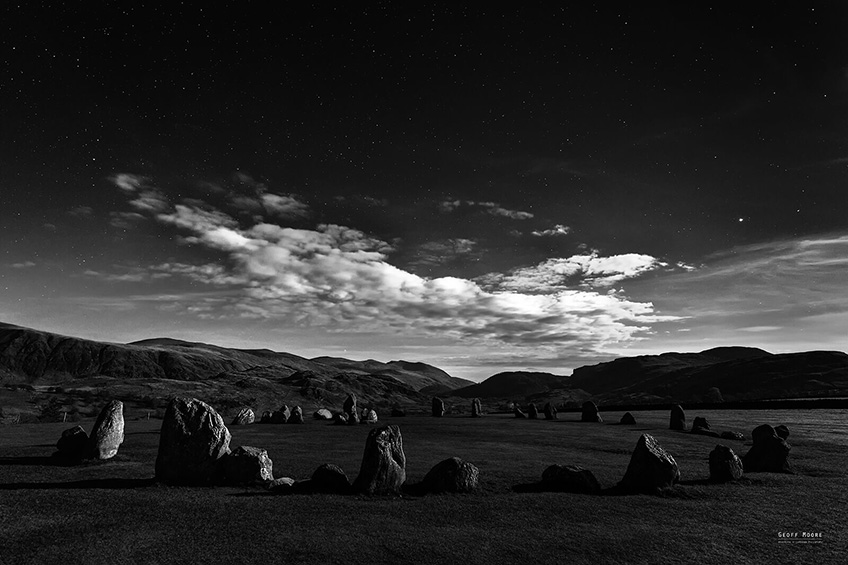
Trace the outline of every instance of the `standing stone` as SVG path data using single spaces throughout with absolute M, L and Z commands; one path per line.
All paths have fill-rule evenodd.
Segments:
M 699 433 L 699 431 L 710 431 L 711 427 L 708 421 L 703 417 L 695 417 L 692 424 L 691 433 Z
M 372 409 L 363 409 L 363 413 L 361 423 L 366 424 L 376 424 L 378 421 L 378 417 L 376 411 Z
M 347 419 L 347 421 L 346 419 L 348 425 L 355 425 L 360 423 L 360 417 L 356 410 L 355 410 L 346 415 Z
M 333 464 L 321 464 L 314 472 L 310 480 L 310 488 L 312 492 L 334 494 L 349 494 L 351 486 L 348 478 L 344 471 L 338 466 Z
M 529 419 L 538 419 L 538 409 L 535 403 L 530 403 L 528 407 L 527 413 Z
M 482 405 L 479 398 L 473 398 L 471 406 L 471 417 L 479 417 L 483 415 Z
M 520 407 L 518 403 L 514 403 L 514 414 L 515 418 L 524 419 L 528 418 L 527 417 L 526 413 L 523 412 Z
M 223 482 L 230 485 L 251 485 L 274 480 L 273 473 L 273 464 L 266 450 L 248 446 L 241 446 L 230 453 L 223 456 L 220 461 L 223 472 Z
M 161 428 L 159 448 L 155 466 L 156 478 L 168 484 L 199 485 L 212 484 L 217 478 L 218 459 L 229 452 L 230 433 L 221 417 L 211 406 L 197 399 L 176 397 L 168 404 Z
M 439 397 L 434 397 L 432 400 L 432 417 L 442 417 L 445 412 L 445 408 L 444 403 Z
M 603 423 L 603 420 L 599 413 L 597 406 L 594 402 L 590 401 L 583 402 L 582 408 L 581 421 L 584 422 Z
M 291 416 L 291 411 L 287 405 L 283 404 L 279 410 L 273 412 L 271 418 L 271 423 L 276 424 L 286 424 Z
M 643 434 L 638 441 L 625 474 L 618 487 L 626 492 L 652 492 L 657 489 L 671 486 L 681 478 L 678 466 L 673 457 L 662 449 L 658 443 L 651 435 Z
M 600 485 L 592 472 L 579 466 L 569 465 L 551 465 L 542 473 L 542 486 L 545 491 L 578 493 L 589 494 L 594 494 L 600 491 Z
M 304 424 L 303 412 L 301 406 L 294 406 L 291 411 L 290 417 L 288 418 L 287 423 L 292 424 Z
M 115 400 L 108 403 L 101 411 L 88 439 L 87 452 L 86 457 L 103 460 L 112 458 L 117 452 L 124 439 L 124 428 L 123 403 Z
M 348 418 L 345 414 L 341 413 L 336 413 L 333 417 L 333 423 L 336 425 L 347 425 L 348 421 L 347 423 Z
M 357 412 L 357 401 L 356 396 L 351 392 L 346 399 L 343 404 L 343 412 L 348 415 Z
M 333 415 L 331 411 L 325 408 L 322 408 L 313 413 L 313 418 L 317 420 L 333 420 Z
M 672 409 L 670 415 L 670 429 L 673 430 L 686 431 L 686 422 L 685 413 L 681 405 L 675 405 Z
M 255 419 L 255 415 L 252 409 L 248 408 L 242 408 L 233 420 L 231 425 L 248 425 L 254 423 Z
M 547 402 L 544 406 L 543 410 L 544 414 L 546 420 L 554 420 L 558 419 L 556 407 L 550 402 Z
M 353 484 L 354 491 L 370 495 L 399 493 L 406 477 L 405 468 L 405 455 L 403 451 L 401 431 L 397 425 L 390 425 L 370 430 L 367 441 L 359 474 Z
M 262 415 L 260 421 L 261 424 L 270 424 L 272 421 L 272 411 L 267 410 L 262 413 Z
M 741 459 L 735 454 L 731 448 L 718 444 L 709 455 L 709 460 L 710 480 L 714 482 L 726 482 L 740 479 L 743 474 L 743 464 Z
M 753 444 L 749 451 L 742 459 L 745 472 L 769 472 L 792 473 L 788 458 L 791 447 L 785 439 L 781 438 L 771 426 L 764 424 L 754 429 L 752 433 Z
M 625 425 L 635 425 L 636 423 L 635 417 L 629 412 L 626 412 L 622 417 L 620 420 L 620 424 Z
M 458 493 L 471 492 L 477 488 L 479 477 L 479 471 L 477 467 L 456 457 L 452 457 L 437 464 L 427 473 L 419 486 L 420 490 L 425 493 L 441 493 L 445 492 Z
M 78 425 L 74 427 L 64 430 L 56 445 L 59 456 L 71 461 L 78 461 L 84 458 L 89 438 L 82 426 Z

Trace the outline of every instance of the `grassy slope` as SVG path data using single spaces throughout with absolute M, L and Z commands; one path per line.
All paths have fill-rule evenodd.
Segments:
M 716 439 L 667 431 L 667 413 L 635 412 L 638 426 L 580 424 L 573 413 L 556 422 L 517 420 L 504 416 L 394 419 L 403 432 L 409 482 L 419 481 L 436 462 L 454 454 L 474 463 L 481 471 L 481 490 L 473 495 L 389 498 L 322 496 L 269 496 L 261 491 L 231 488 L 173 488 L 149 485 L 158 443 L 158 421 L 128 421 L 126 441 L 114 461 L 68 468 L 49 466 L 47 460 L 63 424 L 0 426 L 0 563 L 249 563 L 479 563 L 548 562 L 593 563 L 616 562 L 725 563 L 838 562 L 837 557 L 848 548 L 845 452 L 848 445 L 848 421 L 840 411 L 703 413 L 717 430 L 734 429 L 747 433 L 760 422 L 788 424 L 796 475 L 751 474 L 737 484 L 707 485 L 697 482 L 708 477 L 707 457 Z M 612 485 L 622 477 L 639 433 L 652 433 L 679 462 L 684 482 L 664 497 L 638 496 L 624 497 L 512 492 L 513 485 L 537 481 L 548 463 L 574 463 L 593 470 L 604 488 Z M 311 420 L 304 425 L 231 427 L 233 444 L 266 447 L 275 463 L 275 476 L 308 477 L 319 464 L 330 461 L 342 465 L 351 479 L 357 474 L 368 427 L 338 427 Z M 783 545 L 776 542 L 777 531 L 822 531 L 826 539 L 819 545 Z M 727 442 L 742 455 L 750 442 Z M 607 422 L 617 422 L 621 414 L 603 414 Z

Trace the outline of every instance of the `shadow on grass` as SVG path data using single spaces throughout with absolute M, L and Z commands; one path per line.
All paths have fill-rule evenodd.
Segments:
M 81 461 L 53 456 L 30 456 L 26 457 L 0 457 L 0 466 L 52 466 L 65 467 L 78 466 Z
M 32 482 L 0 484 L 0 491 L 5 490 L 45 490 L 68 489 L 125 489 L 146 488 L 157 484 L 155 478 L 137 479 L 108 478 L 110 479 L 96 479 L 66 482 Z

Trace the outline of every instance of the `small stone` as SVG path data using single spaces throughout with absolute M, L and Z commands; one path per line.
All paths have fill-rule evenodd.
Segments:
M 378 421 L 378 417 L 376 411 L 372 409 L 363 409 L 363 414 L 361 422 L 363 424 L 376 424 Z
M 231 425 L 248 425 L 254 423 L 255 419 L 255 415 L 252 409 L 248 408 L 242 408 L 233 420 Z
M 587 401 L 582 404 L 581 422 L 603 423 L 603 420 L 599 413 L 597 405 L 593 402 Z
M 542 473 L 542 483 L 544 490 L 556 492 L 565 492 L 589 494 L 594 494 L 600 491 L 600 485 L 592 472 L 579 466 L 569 465 L 551 465 Z
M 313 413 L 313 418 L 317 420 L 333 420 L 333 415 L 331 411 L 325 408 L 322 408 Z
M 261 424 L 270 424 L 272 421 L 272 411 L 267 410 L 262 413 L 262 415 L 260 421 Z
M 287 423 L 292 424 L 304 424 L 303 412 L 301 406 L 294 406 L 291 411 L 291 413 L 288 419 Z
M 123 403 L 114 399 L 102 409 L 95 423 L 88 440 L 86 457 L 94 459 L 105 460 L 115 456 L 124 439 L 124 428 Z
M 452 457 L 437 464 L 427 473 L 419 486 L 423 493 L 442 493 L 446 492 L 457 493 L 465 493 L 473 491 L 477 488 L 479 477 L 479 471 L 477 467 L 456 457 Z
M 556 407 L 550 402 L 547 402 L 544 406 L 543 410 L 544 414 L 546 420 L 556 420 L 558 419 Z
M 722 445 L 717 445 L 709 456 L 709 460 L 710 480 L 714 482 L 726 482 L 740 479 L 743 474 L 743 462 L 729 447 Z
M 279 494 L 289 493 L 295 481 L 294 479 L 287 477 L 280 477 L 282 478 L 275 479 L 269 482 L 268 485 L 269 490 Z
M 379 428 L 375 428 L 370 431 L 367 439 L 359 474 L 354 482 L 353 487 L 356 492 L 372 495 L 377 494 L 398 494 L 406 478 L 405 465 L 406 461 L 403 449 L 401 432 L 398 426 L 390 425 Z
M 627 412 L 622 416 L 620 420 L 620 424 L 625 425 L 635 425 L 636 423 L 635 417 L 629 412 Z
M 671 455 L 664 451 L 655 439 L 650 434 L 643 434 L 638 441 L 625 474 L 618 486 L 626 492 L 653 492 L 658 489 L 671 486 L 681 478 L 677 463 Z
M 471 417 L 482 417 L 483 413 L 481 401 L 479 398 L 473 398 L 471 406 Z
M 88 444 L 88 435 L 79 424 L 62 432 L 61 436 L 56 445 L 59 455 L 60 456 L 71 461 L 79 461 L 85 456 L 86 448 Z
M 348 417 L 345 414 L 341 413 L 336 413 L 333 417 L 333 421 L 335 425 L 347 425 L 347 421 Z
M 348 478 L 344 471 L 338 466 L 333 464 L 321 464 L 314 472 L 311 478 L 311 487 L 314 492 L 334 494 L 347 494 L 351 491 L 351 486 Z
M 720 438 L 725 439 L 743 441 L 746 439 L 743 433 L 732 431 L 725 431 L 720 434 Z
M 224 477 L 223 482 L 229 485 L 251 485 L 275 480 L 273 474 L 273 464 L 266 450 L 248 446 L 241 446 L 230 453 L 221 458 L 221 463 Z
M 675 405 L 672 409 L 670 415 L 670 430 L 686 431 L 686 422 L 685 413 L 683 409 L 680 405 Z

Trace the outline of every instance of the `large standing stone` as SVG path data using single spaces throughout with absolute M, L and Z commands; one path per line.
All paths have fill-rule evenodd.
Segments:
M 371 430 L 366 441 L 365 449 L 359 474 L 354 482 L 353 487 L 356 492 L 368 494 L 386 494 L 399 493 L 406 477 L 405 468 L 405 455 L 403 451 L 401 431 L 397 425 L 390 425 Z
M 344 471 L 338 466 L 333 464 L 321 464 L 314 472 L 310 481 L 310 489 L 314 492 L 336 494 L 346 494 L 350 492 L 351 486 L 348 478 Z
M 515 418 L 523 419 L 527 419 L 527 414 L 522 411 L 518 403 L 514 403 L 514 414 Z
M 287 423 L 292 424 L 304 424 L 303 412 L 301 406 L 294 406 L 291 411 L 290 417 L 288 419 Z
M 622 417 L 620 420 L 620 424 L 625 425 L 635 425 L 636 423 L 635 417 L 629 412 L 626 412 Z
M 677 463 L 671 455 L 664 451 L 655 439 L 650 434 L 643 434 L 638 441 L 625 474 L 618 487 L 627 492 L 652 492 L 657 489 L 671 486 L 681 478 Z
M 102 409 L 95 423 L 88 440 L 86 457 L 101 460 L 109 459 L 115 456 L 124 439 L 124 428 L 123 403 L 114 399 Z
M 471 417 L 479 417 L 483 415 L 481 400 L 478 398 L 473 398 L 471 406 Z
M 223 456 L 221 460 L 221 466 L 223 470 L 223 480 L 226 484 L 235 485 L 250 485 L 274 480 L 273 473 L 273 464 L 266 450 L 248 446 L 241 446 L 230 453 Z
M 343 404 L 343 412 L 348 415 L 352 413 L 357 413 L 357 401 L 356 396 L 351 392 L 346 399 Z
M 675 430 L 686 431 L 686 422 L 685 413 L 681 405 L 675 405 L 672 409 L 670 415 L 670 429 Z
M 547 402 L 544 406 L 543 410 L 546 420 L 555 420 L 558 418 L 557 414 L 557 410 L 555 406 L 551 402 Z
M 333 420 L 333 415 L 331 411 L 325 408 L 322 408 L 313 413 L 313 418 L 319 420 Z
M 279 410 L 273 412 L 271 416 L 271 423 L 276 424 L 286 424 L 291 416 L 291 411 L 287 405 L 283 404 Z
M 242 408 L 238 413 L 230 425 L 248 425 L 254 423 L 255 419 L 255 415 L 252 409 L 248 408 Z
M 579 466 L 569 465 L 552 465 L 545 469 L 542 475 L 542 485 L 544 490 L 549 491 L 594 494 L 600 491 L 600 485 L 592 472 Z
M 735 454 L 731 448 L 723 445 L 717 445 L 709 456 L 709 460 L 710 480 L 714 482 L 726 482 L 739 479 L 743 474 L 743 464 L 741 459 Z
M 441 493 L 445 492 L 460 493 L 470 492 L 477 488 L 479 477 L 479 471 L 477 467 L 456 457 L 452 457 L 435 465 L 425 476 L 419 487 L 423 493 Z
M 159 448 L 155 466 L 156 479 L 171 484 L 196 485 L 212 484 L 217 478 L 218 460 L 229 451 L 230 433 L 221 417 L 211 406 L 197 399 L 176 397 L 168 404 L 161 428 Z
M 434 397 L 432 400 L 432 417 L 441 417 L 445 414 L 445 409 L 444 402 L 439 397 Z
M 582 404 L 581 422 L 590 422 L 599 423 L 603 422 L 603 420 L 599 413 L 597 405 L 591 401 L 587 401 Z
M 764 424 L 754 429 L 752 433 L 753 444 L 749 451 L 742 459 L 745 472 L 777 472 L 788 473 L 792 472 L 788 457 L 791 446 L 769 425 Z
M 64 430 L 56 445 L 59 456 L 71 461 L 78 461 L 84 458 L 88 442 L 89 437 L 82 426 L 78 425 L 74 427 Z
M 538 409 L 535 403 L 530 403 L 527 410 L 528 418 L 531 419 L 538 419 Z

